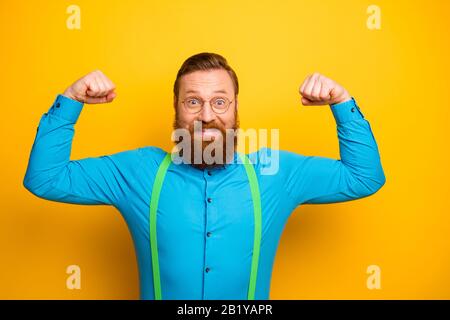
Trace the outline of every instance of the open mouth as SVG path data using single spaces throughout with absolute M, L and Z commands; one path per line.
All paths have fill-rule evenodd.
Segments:
M 202 129 L 202 139 L 207 140 L 214 140 L 220 137 L 221 135 L 221 133 L 219 129 L 211 128 L 207 129 Z

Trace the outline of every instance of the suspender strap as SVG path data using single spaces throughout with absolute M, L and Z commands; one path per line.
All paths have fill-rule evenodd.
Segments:
M 260 195 L 259 186 L 256 174 L 253 166 L 247 156 L 239 153 L 240 158 L 244 165 L 248 178 L 250 186 L 254 212 L 254 237 L 253 252 L 249 285 L 248 294 L 248 300 L 254 300 L 255 296 L 256 284 L 259 260 L 261 240 L 261 230 L 262 220 Z
M 155 300 L 162 300 L 161 291 L 160 275 L 159 266 L 159 262 L 157 244 L 156 221 L 159 198 L 163 182 L 168 168 L 171 162 L 171 154 L 167 153 L 165 157 L 159 167 L 156 176 L 153 186 L 151 197 L 150 206 L 150 240 L 151 248 L 152 266 L 153 272 L 154 290 Z
M 261 204 L 259 186 L 255 170 L 247 156 L 243 154 L 238 153 L 246 171 L 248 177 L 253 204 L 254 214 L 254 237 L 253 252 L 248 292 L 248 300 L 255 300 L 255 295 L 258 267 L 260 251 L 262 222 Z M 158 169 L 153 186 L 150 204 L 150 239 L 152 263 L 155 300 L 162 300 L 160 277 L 159 262 L 157 244 L 157 239 L 156 226 L 158 203 L 161 190 L 167 170 L 171 162 L 171 154 L 167 153 Z

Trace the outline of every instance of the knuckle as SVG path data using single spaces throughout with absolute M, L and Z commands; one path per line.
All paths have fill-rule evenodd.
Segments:
M 89 74 L 86 78 L 86 79 L 90 84 L 94 84 L 95 82 L 95 76 L 93 74 Z

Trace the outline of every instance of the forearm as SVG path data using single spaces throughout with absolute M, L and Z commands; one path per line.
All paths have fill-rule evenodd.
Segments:
M 72 145 L 72 141 L 74 136 L 74 126 L 78 118 L 83 107 L 82 103 L 70 99 L 62 95 L 58 95 L 50 109 L 41 117 L 34 142 L 31 150 L 27 170 L 23 182 L 24 186 L 30 191 L 35 194 L 42 197 L 49 197 L 52 190 L 52 184 L 55 180 L 69 164 Z
M 385 178 L 381 163 L 377 145 L 371 130 L 369 122 L 365 120 L 355 101 L 352 99 L 342 103 L 331 105 L 331 110 L 336 121 L 339 144 L 340 159 L 336 159 L 319 156 L 307 156 L 285 151 L 280 152 L 280 165 L 281 175 L 286 192 L 296 205 L 303 204 L 320 204 L 341 202 L 353 200 L 368 196 L 380 189 L 385 182 Z
M 369 195 L 377 191 L 385 182 L 385 177 L 380 158 L 379 150 L 369 123 L 364 117 L 359 107 L 352 97 L 349 101 L 330 106 L 337 125 L 337 132 L 339 141 L 340 161 L 343 167 L 342 172 L 342 177 L 344 185 L 360 197 Z

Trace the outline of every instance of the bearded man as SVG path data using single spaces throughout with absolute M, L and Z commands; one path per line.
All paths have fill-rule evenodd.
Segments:
M 271 273 L 278 243 L 285 225 L 291 213 L 301 204 L 323 204 L 355 200 L 372 195 L 384 185 L 385 179 L 376 142 L 369 123 L 364 117 L 354 98 L 338 83 L 318 73 L 307 76 L 299 88 L 302 103 L 309 106 L 329 105 L 336 122 L 340 153 L 340 159 L 304 155 L 284 150 L 277 150 L 265 147 L 249 154 L 236 152 L 236 131 L 239 127 L 238 112 L 238 78 L 224 57 L 215 53 L 203 52 L 190 57 L 181 65 L 174 84 L 174 134 L 183 145 L 174 152 L 168 152 L 156 146 L 146 146 L 109 155 L 74 160 L 70 158 L 74 127 L 85 104 L 110 103 L 116 98 L 115 87 L 111 80 L 100 71 L 95 71 L 81 78 L 57 96 L 49 111 L 41 117 L 23 183 L 26 189 L 40 198 L 67 203 L 91 205 L 112 205 L 123 215 L 134 241 L 138 261 L 141 299 L 269 299 Z M 275 163 L 276 170 L 263 171 Z

